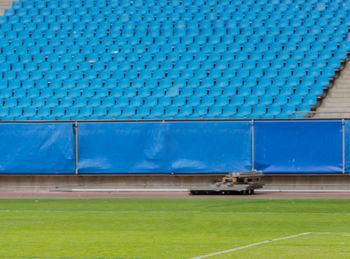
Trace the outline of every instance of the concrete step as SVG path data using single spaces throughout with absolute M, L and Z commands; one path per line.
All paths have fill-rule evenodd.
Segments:
M 328 97 L 331 98 L 350 98 L 350 94 L 349 92 L 345 93 L 344 92 L 332 91 L 332 92 L 328 94 L 326 98 Z
M 15 1 L 7 0 L 0 0 L 0 15 L 4 15 L 4 12 L 6 9 L 10 9 L 12 7 L 12 3 Z
M 333 87 L 329 89 L 331 90 L 329 91 L 327 92 L 329 93 L 334 90 L 331 89 L 336 89 L 334 88 L 339 89 L 350 89 L 350 84 L 348 85 L 333 85 Z
M 336 88 L 336 92 L 338 93 L 342 93 L 347 94 L 345 93 L 350 93 L 350 88 Z M 335 89 L 334 87 L 333 89 Z
M 338 78 L 335 82 L 334 85 L 346 85 L 350 84 L 350 79 L 342 79 Z
M 350 90 L 350 82 L 347 83 L 343 82 L 338 82 L 334 84 L 332 88 L 336 88 L 334 87 L 338 88 L 338 87 L 342 90 L 346 89 Z
M 322 106 L 324 107 L 319 107 L 316 112 L 330 112 L 334 113 L 338 112 L 336 113 L 343 112 L 349 112 L 350 114 L 350 107 L 341 108 L 337 107 L 326 107 Z
M 325 99 L 322 104 L 327 103 L 350 103 L 349 98 L 345 97 L 341 96 L 343 97 L 339 97 L 329 98 Z
M 350 79 L 347 79 L 339 78 L 337 79 L 335 84 L 338 85 L 349 85 L 350 83 Z
M 320 114 L 316 114 L 311 118 L 330 119 L 345 119 L 350 118 L 350 113 L 338 113 L 330 114 L 322 113 L 318 113 Z
M 350 89 L 350 80 L 349 83 L 338 83 L 333 85 L 333 87 L 336 87 L 341 89 L 348 88 Z
M 339 108 L 339 112 L 340 110 L 349 109 L 350 111 L 350 102 L 346 103 L 329 102 L 326 102 L 322 104 L 324 108 Z

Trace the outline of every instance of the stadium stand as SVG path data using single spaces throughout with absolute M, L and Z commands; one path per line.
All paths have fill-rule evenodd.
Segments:
M 341 0 L 248 0 L 240 1 L 220 0 L 194 1 L 190 0 L 174 1 L 157 0 L 153 1 L 136 0 L 132 1 L 112 0 L 87 1 L 81 0 L 25 0 L 16 2 L 0 18 L 0 98 L 1 102 L 0 117 L 2 121 L 23 120 L 175 119 L 202 119 L 287 118 L 304 117 L 306 114 L 295 114 L 296 111 L 310 111 L 346 58 L 350 48 L 348 37 L 350 2 Z

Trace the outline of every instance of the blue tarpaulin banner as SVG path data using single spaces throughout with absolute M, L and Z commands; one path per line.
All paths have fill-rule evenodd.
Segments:
M 246 171 L 251 170 L 252 166 L 251 161 L 251 122 L 227 122 L 193 122 L 169 123 L 171 135 L 169 142 L 171 149 L 171 171 L 178 173 L 186 173 L 190 172 L 203 173 L 208 173 L 212 172 L 217 173 L 225 173 L 235 171 Z
M 254 162 L 254 166 L 257 170 L 261 170 L 265 173 L 342 173 L 342 121 L 259 121 L 255 122 L 254 133 Z
M 78 124 L 79 162 L 79 174 L 161 173 L 165 174 L 218 173 L 226 173 L 234 171 L 247 171 L 251 169 L 251 148 L 252 130 L 250 121 L 189 121 L 185 122 L 109 122 L 105 123 L 83 122 Z M 255 121 L 254 132 L 254 168 L 268 173 L 341 173 L 343 165 L 342 156 L 342 123 L 339 119 L 332 121 Z M 72 123 L 1 123 L 0 128 L 0 174 L 75 174 L 74 138 Z M 350 121 L 345 121 L 345 162 L 346 172 L 350 172 Z
M 251 122 L 234 122 L 148 122 L 136 123 L 132 122 L 112 123 L 79 123 L 78 129 L 79 157 L 79 173 L 188 173 L 225 173 L 233 171 L 246 171 L 251 169 Z
M 350 122 L 349 120 L 345 120 L 345 171 L 346 173 L 350 173 Z
M 9 123 L 4 123 L 0 125 L 0 173 L 37 174 L 75 174 L 74 142 L 73 130 L 71 123 Z

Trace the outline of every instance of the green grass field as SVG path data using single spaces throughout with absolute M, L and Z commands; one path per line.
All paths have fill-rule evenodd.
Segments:
M 189 258 L 243 246 L 254 243 L 307 232 L 313 232 L 307 235 L 260 245 L 207 258 L 350 258 L 350 200 L 296 200 L 198 199 L 92 199 L 70 200 L 56 199 L 34 200 L 30 199 L 20 200 L 13 199 L 9 200 L 2 199 L 0 203 L 0 258 Z

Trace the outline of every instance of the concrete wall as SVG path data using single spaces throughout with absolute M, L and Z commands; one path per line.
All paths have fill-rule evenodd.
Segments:
M 92 176 L 56 176 L 34 175 L 0 175 L 0 191 L 51 191 L 57 189 L 70 189 L 74 188 L 85 189 L 106 188 L 104 189 L 119 188 L 187 188 L 193 186 L 203 186 L 221 179 L 221 175 L 190 175 L 186 176 L 180 175 L 141 175 L 125 176 L 121 175 L 115 176 L 108 175 Z M 350 190 L 350 175 L 272 175 L 262 178 L 265 185 L 264 189 L 271 190 Z
M 265 184 L 264 189 L 277 190 L 350 190 L 350 175 L 343 174 L 345 175 L 278 175 L 268 176 L 264 177 Z
M 198 186 L 205 185 L 210 182 L 214 182 L 221 177 L 216 175 L 210 176 L 194 176 L 150 175 L 124 176 L 118 175 L 84 176 L 81 175 L 77 176 L 55 176 L 33 175 L 0 175 L 0 191 L 47 191 L 59 188 L 104 188 L 108 189 L 113 188 L 188 188 L 192 186 Z
M 336 77 L 334 83 L 320 103 L 320 106 L 316 110 L 316 114 L 312 117 L 317 118 L 350 118 L 350 67 L 349 56 L 345 62 L 345 68 L 341 67 L 338 77 Z

